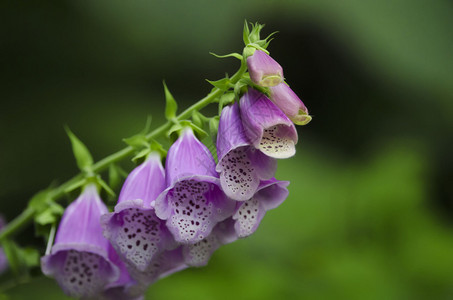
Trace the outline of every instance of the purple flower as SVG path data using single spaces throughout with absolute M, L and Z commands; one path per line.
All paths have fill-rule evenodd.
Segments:
M 116 281 L 120 275 L 118 269 L 109 259 L 109 241 L 103 237 L 102 230 L 100 223 L 100 216 L 108 212 L 106 207 L 100 198 L 95 184 L 87 185 L 79 197 L 67 207 L 60 223 L 51 253 L 41 258 L 41 266 L 44 274 L 55 278 L 66 294 L 78 298 L 93 298 L 98 296 L 104 289 L 106 285 Z
M 277 106 L 264 95 L 253 89 L 249 88 L 248 92 L 241 97 L 240 102 L 240 109 L 242 122 L 247 136 L 254 147 L 258 149 L 268 156 L 275 158 L 287 158 L 293 156 L 296 150 L 295 146 L 298 140 L 297 132 L 293 123 Z
M 165 222 L 158 218 L 155 213 L 152 203 L 157 197 L 166 187 L 164 170 L 162 166 L 160 156 L 156 153 L 151 153 L 145 161 L 131 172 L 127 178 L 122 188 L 118 202 L 113 213 L 109 213 L 101 217 L 101 223 L 104 229 L 104 235 L 111 243 L 123 261 L 125 261 L 129 268 L 136 268 L 143 271 L 148 267 L 154 256 L 163 251 L 177 246 L 172 235 L 166 227 Z
M 212 254 L 221 246 L 232 242 L 237 239 L 237 235 L 234 227 L 236 222 L 231 218 L 230 218 L 218 223 L 214 228 L 209 236 L 202 240 L 194 244 L 183 245 L 183 254 L 185 263 L 190 266 L 198 267 L 207 265 L 208 262 Z
M 296 94 L 292 90 L 287 84 L 283 82 L 276 86 L 270 87 L 270 98 L 286 115 L 290 119 L 297 125 L 305 125 L 311 121 L 311 117 L 308 113 L 308 110 L 304 104 Z
M 179 243 L 192 244 L 202 240 L 209 235 L 213 227 L 219 222 L 230 216 L 233 212 L 235 204 L 221 190 L 217 172 L 215 170 L 215 162 L 210 152 L 194 135 L 190 128 L 185 128 L 179 138 L 169 149 L 166 160 L 166 176 L 168 188 L 158 197 L 155 203 L 155 210 L 158 217 L 166 221 L 167 227 Z
M 270 179 L 275 173 L 277 165 L 276 160 L 263 154 L 262 152 L 255 149 L 249 142 L 240 118 L 239 104 L 235 103 L 231 106 L 228 106 L 223 109 L 220 118 L 217 139 L 217 152 L 219 160 L 216 169 L 220 174 L 220 180 L 222 188 L 226 195 L 232 199 L 242 201 L 250 199 L 254 194 L 259 185 L 260 180 Z
M 249 56 L 247 59 L 247 64 L 250 75 L 251 80 L 255 83 L 261 86 L 265 87 L 269 87 L 274 86 L 280 84 L 283 80 L 283 70 L 281 66 L 271 57 L 263 51 L 259 50 L 256 50 L 253 55 Z
M 255 195 L 249 200 L 237 203 L 236 211 L 232 218 L 235 222 L 234 226 L 236 233 L 239 238 L 247 237 L 255 232 L 266 212 L 279 206 L 287 197 L 289 193 L 286 187 L 289 185 L 289 181 L 279 181 L 274 178 L 270 180 L 261 182 L 261 183 Z

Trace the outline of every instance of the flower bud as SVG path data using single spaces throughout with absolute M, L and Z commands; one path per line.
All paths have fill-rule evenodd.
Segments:
M 247 64 L 250 75 L 251 80 L 255 83 L 261 86 L 265 87 L 269 87 L 277 85 L 281 83 L 284 79 L 283 74 L 283 70 L 281 66 L 271 57 L 263 51 L 257 49 L 253 54 L 247 58 Z
M 270 90 L 270 98 L 285 114 L 288 118 L 298 125 L 304 125 L 308 124 L 311 120 L 311 116 L 308 114 L 308 110 L 304 104 L 296 94 L 292 90 L 287 84 L 283 82 L 278 85 L 269 88 Z

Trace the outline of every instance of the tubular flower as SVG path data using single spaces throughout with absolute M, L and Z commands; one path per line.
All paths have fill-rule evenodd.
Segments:
M 248 92 L 241 97 L 240 102 L 240 109 L 242 122 L 247 136 L 254 147 L 258 149 L 268 156 L 275 158 L 287 158 L 293 156 L 296 150 L 295 146 L 298 140 L 297 132 L 293 123 L 277 106 L 264 95 L 253 89 L 249 88 Z
M 215 170 L 215 162 L 210 152 L 194 135 L 190 128 L 185 128 L 178 140 L 170 147 L 166 160 L 166 176 L 168 188 L 158 197 L 155 203 L 156 216 L 166 221 L 167 226 L 177 242 L 187 244 L 193 244 L 202 240 L 209 235 L 212 229 L 218 222 L 222 221 L 231 215 L 234 209 L 234 202 L 225 196 L 220 187 L 220 183 Z
M 253 55 L 249 56 L 247 59 L 247 64 L 250 75 L 251 80 L 255 83 L 261 86 L 265 87 L 269 87 L 274 86 L 280 84 L 283 80 L 283 70 L 281 66 L 271 57 L 263 51 L 259 50 L 256 50 Z
M 232 218 L 235 222 L 234 226 L 236 233 L 239 238 L 247 237 L 255 232 L 266 212 L 279 206 L 287 197 L 289 193 L 286 187 L 290 184 L 286 181 L 279 181 L 274 178 L 270 180 L 261 182 L 261 183 L 255 195 L 249 200 L 241 202 L 237 202 L 236 211 Z
M 165 250 L 176 247 L 173 237 L 166 227 L 164 222 L 157 217 L 151 204 L 165 188 L 165 173 L 161 163 L 160 156 L 156 153 L 151 153 L 146 160 L 129 174 L 124 184 L 120 193 L 118 202 L 113 213 L 109 213 L 101 217 L 101 223 L 104 229 L 104 236 L 109 240 L 122 260 L 127 264 L 129 268 L 136 268 L 143 271 L 148 267 L 152 260 L 153 256 Z
M 276 160 L 263 154 L 262 152 L 255 149 L 248 140 L 240 116 L 239 105 L 235 102 L 233 105 L 223 108 L 220 118 L 217 139 L 217 152 L 219 160 L 216 169 L 220 174 L 220 180 L 222 188 L 226 195 L 232 199 L 242 201 L 250 199 L 254 194 L 259 185 L 260 180 L 270 179 L 275 173 L 277 165 Z
M 100 216 L 108 212 L 106 207 L 101 200 L 99 196 L 95 184 L 87 185 L 79 197 L 72 203 L 67 208 L 61 220 L 52 249 L 50 254 L 41 258 L 41 264 L 42 270 L 45 275 L 54 277 L 66 294 L 78 298 L 94 298 L 99 296 L 107 285 L 114 282 L 118 279 L 120 274 L 118 268 L 113 264 L 109 258 L 109 241 L 103 237 L 100 222 Z
M 297 125 L 305 125 L 309 123 L 312 119 L 308 112 L 308 110 L 304 104 L 296 94 L 292 90 L 287 84 L 283 82 L 276 86 L 270 87 L 270 98 L 286 115 L 290 119 Z

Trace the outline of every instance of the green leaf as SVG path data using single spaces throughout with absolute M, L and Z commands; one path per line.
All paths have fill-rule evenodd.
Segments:
M 149 143 L 147 140 L 146 136 L 150 130 L 152 119 L 153 118 L 149 115 L 146 122 L 145 127 L 142 131 L 128 138 L 123 138 L 123 141 L 130 146 L 134 148 L 139 149 L 143 147 L 149 147 Z
M 139 161 L 143 159 L 150 153 L 151 153 L 151 149 L 149 148 L 145 148 L 138 152 L 132 159 L 132 160 L 134 163 L 138 163 Z
M 242 55 L 241 55 L 237 53 L 232 53 L 224 55 L 218 55 L 212 52 L 208 52 L 212 55 L 218 58 L 222 58 L 233 57 L 238 59 L 242 61 L 243 58 Z
M 167 119 L 167 120 L 171 120 L 175 118 L 176 117 L 177 105 L 177 104 L 174 98 L 168 89 L 166 84 L 164 80 L 163 82 L 164 88 L 165 93 L 166 103 L 165 115 Z
M 98 175 L 95 180 L 109 195 L 113 197 L 116 196 L 115 192 L 111 189 L 109 185 Z
M 250 36 L 250 31 L 248 26 L 248 22 L 245 20 L 244 24 L 243 35 L 243 40 L 245 45 L 247 45 L 250 43 L 249 34 Z
M 72 146 L 73 152 L 77 162 L 77 164 L 80 170 L 86 172 L 90 170 L 93 164 L 93 159 L 89 151 L 85 145 L 74 135 L 70 129 L 66 125 L 65 129 L 70 139 Z
M 195 110 L 192 113 L 192 114 L 191 118 L 194 124 L 200 127 L 203 127 L 203 121 L 201 117 L 199 112 Z
M 24 265 L 28 267 L 35 267 L 40 265 L 39 261 L 40 257 L 40 254 L 38 250 L 30 247 L 25 247 L 27 248 L 19 248 L 19 256 Z
M 219 116 L 218 116 L 211 118 L 209 121 L 209 131 L 211 136 L 215 141 L 215 139 L 217 135 L 219 123 Z
M 48 207 L 49 203 L 53 202 L 52 201 L 51 195 L 52 189 L 48 188 L 37 193 L 31 198 L 28 204 L 31 208 L 32 208 L 38 213 L 42 211 Z
M 230 81 L 230 79 L 226 77 L 227 78 L 225 78 L 215 81 L 205 80 L 207 81 L 212 85 L 217 88 L 223 91 L 227 91 L 233 86 Z
M 23 248 L 19 247 L 14 241 L 8 239 L 1 241 L 1 245 L 6 256 L 8 261 L 9 266 L 14 275 L 19 277 L 19 276 L 27 273 L 29 268 L 38 266 L 40 254 L 37 250 L 29 247 Z
M 21 267 L 19 257 L 18 248 L 16 244 L 12 241 L 8 239 L 1 241 L 1 245 L 8 261 L 9 266 L 14 275 L 18 275 L 20 271 Z
M 64 211 L 64 208 L 60 205 L 56 203 L 53 202 L 49 204 L 47 208 L 39 213 L 35 216 L 35 222 L 40 225 L 42 225 L 55 224 L 59 218 L 60 218 Z
M 127 173 L 119 166 L 113 163 L 109 165 L 109 186 L 113 188 L 111 189 L 115 189 L 119 188 L 123 178 L 127 177 Z

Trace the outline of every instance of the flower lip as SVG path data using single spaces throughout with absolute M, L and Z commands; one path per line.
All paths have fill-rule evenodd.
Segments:
M 254 233 L 258 227 L 266 212 L 279 206 L 287 197 L 289 193 L 286 187 L 288 186 L 289 182 L 285 181 L 279 181 L 274 178 L 266 181 L 262 181 L 254 197 L 247 201 L 237 203 L 235 212 L 232 217 L 235 222 L 234 227 L 238 238 L 242 238 L 246 237 Z
M 195 243 L 207 237 L 215 225 L 219 222 L 224 220 L 232 214 L 235 208 L 235 202 L 227 197 L 222 190 L 220 186 L 220 180 L 215 177 L 203 175 L 192 175 L 183 177 L 173 184 L 160 194 L 155 203 L 155 208 L 156 214 L 160 219 L 165 220 L 168 228 L 178 243 L 185 244 Z

